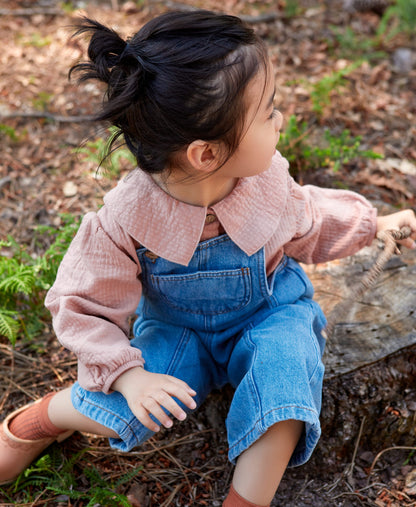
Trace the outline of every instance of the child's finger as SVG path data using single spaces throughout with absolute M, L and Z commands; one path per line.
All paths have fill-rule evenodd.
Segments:
M 135 408 L 135 410 L 132 410 L 137 419 L 146 427 L 150 430 L 154 432 L 158 432 L 160 430 L 160 426 L 155 422 L 152 420 L 149 414 L 144 407 L 140 406 Z
M 144 408 L 156 418 L 164 427 L 169 428 L 173 425 L 173 421 L 169 416 L 163 409 L 161 405 L 155 400 L 149 397 L 143 404 Z M 185 416 L 186 418 L 186 413 Z
M 165 427 L 169 427 L 173 424 L 171 420 L 161 407 L 165 409 L 173 416 L 177 419 L 183 421 L 186 417 L 186 413 L 170 395 L 163 391 L 161 391 L 155 395 L 144 402 L 143 404 L 145 408 L 152 412 L 153 415 L 155 415 Z M 157 409 L 153 408 L 155 404 L 160 408 Z
M 187 407 L 192 410 L 196 408 L 196 403 L 192 396 L 188 392 L 183 390 L 182 388 L 178 389 L 170 385 L 165 391 L 171 396 L 181 401 Z M 170 411 L 179 419 L 182 419 L 175 414 L 180 413 L 176 408 L 177 407 L 183 412 L 180 408 L 178 404 L 171 398 L 171 400 L 175 403 L 175 412 L 173 412 L 171 408 L 172 404 L 169 402 L 170 407 L 165 407 Z
M 409 249 L 416 249 L 416 242 L 411 238 L 413 237 L 410 237 L 404 240 L 398 241 L 399 244 Z
M 197 394 L 195 390 L 190 387 L 187 383 L 175 377 L 170 376 L 169 378 L 173 381 L 172 382 L 176 384 L 181 387 L 192 396 L 194 396 Z

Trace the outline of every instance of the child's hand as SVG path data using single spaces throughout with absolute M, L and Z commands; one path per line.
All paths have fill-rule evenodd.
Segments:
M 410 237 L 404 240 L 398 241 L 398 243 L 410 249 L 416 249 L 415 238 L 416 240 L 416 220 L 415 213 L 411 210 L 405 210 L 396 213 L 384 216 L 377 217 L 377 232 L 388 230 L 398 230 L 407 225 L 413 231 Z
M 173 398 L 174 397 L 181 401 L 184 405 L 191 409 L 196 408 L 196 404 L 192 397 L 197 393 L 192 389 L 183 381 L 172 376 L 161 374 L 152 373 L 147 371 L 140 367 L 135 367 L 122 374 L 114 383 L 112 387 L 114 390 L 120 392 L 126 399 L 130 408 L 139 421 L 146 427 L 155 432 L 159 431 L 160 427 L 150 418 L 150 413 L 164 426 L 168 428 L 172 426 L 173 422 L 163 409 L 164 408 L 170 412 L 173 416 L 182 421 L 186 418 L 186 413 Z

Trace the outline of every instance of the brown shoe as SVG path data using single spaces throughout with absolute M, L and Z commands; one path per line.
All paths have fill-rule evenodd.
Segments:
M 60 442 L 69 437 L 74 432 L 71 430 L 67 431 L 55 437 L 51 437 L 38 440 L 27 440 L 21 439 L 13 435 L 9 429 L 9 425 L 13 418 L 33 404 L 33 403 L 25 406 L 15 411 L 8 416 L 0 427 L 0 486 L 14 481 L 31 463 L 40 453 L 55 441 Z M 40 400 L 34 403 L 38 403 L 42 400 Z

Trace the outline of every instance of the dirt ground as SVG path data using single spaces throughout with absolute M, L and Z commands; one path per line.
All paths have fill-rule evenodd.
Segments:
M 169 1 L 143 0 L 137 3 L 118 0 L 77 2 L 63 4 L 50 0 L 0 1 L 0 210 L 0 239 L 11 233 L 17 241 L 33 247 L 33 231 L 38 224 L 59 225 L 61 212 L 80 216 L 99 207 L 104 194 L 116 184 L 116 180 L 97 176 L 97 164 L 75 153 L 76 148 L 102 135 L 105 129 L 87 120 L 100 106 L 101 90 L 97 84 L 78 85 L 67 77 L 69 67 L 86 55 L 83 40 L 69 38 L 79 15 L 85 14 L 117 29 L 124 35 L 130 35 L 154 15 L 173 8 L 200 7 L 244 16 L 268 43 L 275 68 L 279 108 L 287 119 L 291 114 L 314 127 L 308 134 L 318 140 L 326 127 L 339 132 L 348 128 L 353 136 L 362 136 L 363 147 L 383 154 L 384 160 L 358 160 L 334 172 L 330 167 L 308 172 L 294 164 L 298 181 L 359 191 L 375 203 L 385 202 L 397 208 L 416 207 L 416 38 L 402 34 L 381 42 L 379 48 L 367 49 L 355 39 L 351 45 L 341 44 L 335 35 L 337 29 L 351 28 L 364 39 L 374 34 L 380 19 L 374 12 L 347 12 L 342 1 L 299 1 L 300 11 L 292 18 L 284 8 L 295 2 L 242 0 Z M 172 430 L 164 432 L 137 451 L 126 454 L 112 453 L 104 440 L 76 434 L 62 448 L 67 458 L 88 445 L 87 460 L 99 469 L 102 475 L 112 480 L 135 468 L 142 467 L 139 475 L 119 491 L 128 495 L 132 506 L 205 505 L 220 506 L 232 476 L 232 467 L 227 461 L 227 445 L 223 420 L 230 394 L 227 390 L 212 395 L 198 414 Z M 414 463 L 411 450 L 357 449 L 357 454 L 323 462 L 319 448 L 307 465 L 287 472 L 273 504 L 288 507 L 407 506 L 416 505 L 416 489 L 412 489 Z M 5 338 L 0 338 L 0 407 L 2 415 L 49 390 L 69 385 L 76 377 L 76 360 L 60 347 L 49 328 L 42 345 L 35 348 L 19 342 L 13 350 Z M 343 69 L 357 58 L 357 51 L 369 58 L 348 75 L 342 88 L 331 95 L 331 102 L 320 117 L 314 113 L 310 96 L 311 85 L 337 70 Z M 64 498 L 29 505 L 84 505 Z M 84 474 L 81 465 L 78 470 L 81 489 Z M 265 22 L 260 16 L 265 13 L 270 16 Z

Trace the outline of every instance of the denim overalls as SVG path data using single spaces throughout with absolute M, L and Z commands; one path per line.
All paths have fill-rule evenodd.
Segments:
M 313 287 L 300 266 L 292 259 L 285 257 L 270 277 L 266 276 L 264 249 L 251 256 L 246 255 L 226 234 L 199 244 L 188 266 L 172 263 L 143 248 L 136 251 L 142 270 L 143 295 L 138 310 L 131 345 L 142 350 L 146 370 L 171 375 L 182 379 L 197 392 L 195 400 L 199 407 L 211 390 L 230 383 L 235 389 L 226 422 L 229 446 L 229 458 L 232 462 L 272 425 L 282 420 L 295 419 L 305 421 L 305 432 L 292 457 L 290 465 L 300 465 L 309 458 L 319 438 L 320 432 L 319 417 L 324 366 L 321 360 L 325 341 L 320 333 L 326 322 L 319 306 L 312 299 Z M 76 383 L 72 391 L 73 404 L 80 412 L 117 432 L 119 439 L 109 439 L 113 447 L 127 451 L 143 442 L 153 434 L 134 417 L 122 395 L 116 392 L 107 395 L 99 392 L 87 392 Z

